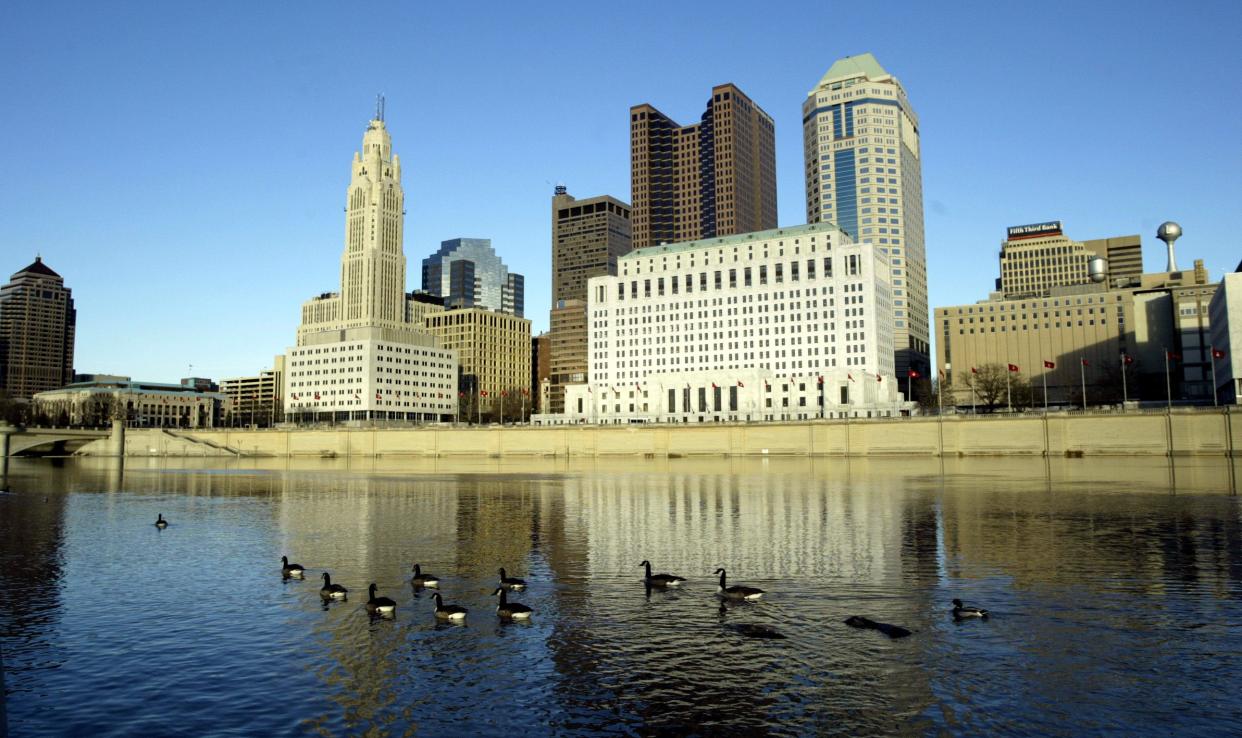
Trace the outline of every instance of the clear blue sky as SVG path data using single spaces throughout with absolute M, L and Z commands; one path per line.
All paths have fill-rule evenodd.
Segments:
M 526 310 L 538 331 L 547 327 L 551 197 L 554 182 L 565 182 L 575 196 L 629 196 L 628 107 L 645 100 L 683 123 L 697 119 L 714 83 L 735 82 L 776 119 L 780 223 L 804 222 L 800 106 L 807 92 L 836 57 L 869 51 L 904 84 L 921 121 L 930 293 L 933 307 L 984 299 L 996 276 L 996 254 L 1006 226 L 1059 218 L 1077 240 L 1140 232 L 1149 271 L 1165 266 L 1155 227 L 1166 218 L 1181 222 L 1180 265 L 1202 257 L 1215 277 L 1242 259 L 1235 231 L 1242 191 L 1242 59 L 1236 48 L 1242 2 L 1083 2 L 835 3 L 801 3 L 510 3 L 480 4 L 424 3 L 4 3 L 0 17 L 0 278 L 42 254 L 73 290 L 78 312 L 76 369 L 168 381 L 193 373 L 218 378 L 253 373 L 292 343 L 303 299 L 338 287 L 348 167 L 380 90 L 405 178 L 407 287 L 418 287 L 420 261 L 448 237 L 489 237 L 511 269 L 526 275 Z

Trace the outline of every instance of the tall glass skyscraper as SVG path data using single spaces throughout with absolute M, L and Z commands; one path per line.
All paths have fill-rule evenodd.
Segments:
M 521 274 L 511 273 L 492 248 L 490 239 L 457 238 L 442 242 L 440 249 L 422 261 L 422 288 L 425 292 L 444 298 L 446 308 L 482 307 L 494 311 L 522 317 L 524 310 L 524 278 Z
M 803 103 L 805 169 L 808 223 L 833 222 L 857 240 L 870 242 L 889 255 L 891 274 L 896 375 L 903 378 L 911 367 L 926 372 L 929 365 L 929 327 L 920 145 L 918 119 L 900 82 L 885 70 L 870 53 L 837 59 Z

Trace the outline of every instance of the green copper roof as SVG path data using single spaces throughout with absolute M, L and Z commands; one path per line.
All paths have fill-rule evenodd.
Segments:
M 865 53 L 858 55 L 844 57 L 835 61 L 819 82 L 820 87 L 825 86 L 832 82 L 860 76 L 872 79 L 891 76 L 879 63 L 871 53 Z
M 829 234 L 838 233 L 843 235 L 845 241 L 851 242 L 849 236 L 833 223 L 823 222 L 812 224 L 801 225 L 692 241 L 669 243 L 635 249 L 619 259 L 624 260 L 646 258 L 656 255 L 695 250 L 703 248 L 720 247 L 784 237 L 797 237 L 810 234 L 823 233 Z

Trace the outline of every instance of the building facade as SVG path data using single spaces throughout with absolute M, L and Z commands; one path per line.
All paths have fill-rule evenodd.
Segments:
M 630 108 L 631 143 L 633 246 L 638 248 L 776 228 L 777 222 L 777 202 L 774 124 L 772 118 L 732 83 L 716 86 L 698 123 L 682 127 L 648 103 Z
M 385 420 L 424 422 L 452 420 L 456 410 L 457 357 L 454 351 L 442 348 L 425 329 L 426 316 L 443 310 L 440 301 L 405 291 L 405 259 L 403 245 L 404 203 L 399 156 L 394 154 L 380 106 L 364 133 L 361 151 L 354 154 L 346 197 L 345 247 L 341 260 L 341 291 L 323 293 L 303 304 L 296 346 L 286 351 L 282 401 L 285 417 L 298 422 Z
M 456 378 L 454 389 L 459 400 L 479 401 L 485 408 L 508 397 L 526 397 L 526 409 L 532 408 L 529 392 L 531 377 L 531 320 L 517 316 L 478 308 L 449 310 L 426 317 L 426 329 L 444 348 L 455 352 L 460 366 L 460 376 Z M 469 411 L 463 408 L 462 414 L 465 418 Z
M 1004 291 L 976 304 L 935 308 L 934 322 L 938 328 L 937 361 L 957 405 L 971 405 L 977 398 L 974 373 L 984 365 L 1015 366 L 1031 384 L 1036 405 L 1043 403 L 1045 386 L 1049 405 L 1079 405 L 1085 388 L 1088 402 L 1153 401 L 1210 401 L 1208 303 L 1215 290 L 1200 259 L 1194 270 L 1140 275 L 1138 281 L 1124 273 L 1112 279 L 1123 287 L 1110 286 L 1106 271 L 1096 281 L 1080 278 L 1059 264 L 1049 264 L 1035 296 L 1007 300 Z M 1059 241 L 1027 250 L 1026 259 L 1061 259 L 1080 266 L 1085 276 L 1089 257 Z M 1007 284 L 1020 293 L 1030 290 L 1019 270 Z M 1166 379 L 1166 356 L 1172 357 Z M 1069 250 L 1041 252 L 1042 248 Z
M 284 411 L 283 403 L 284 355 L 275 356 L 272 369 L 260 371 L 259 375 L 222 379 L 218 389 L 225 397 L 223 425 L 227 427 L 271 427 L 283 421 Z
M 422 288 L 424 292 L 442 298 L 447 308 L 462 308 L 479 307 L 521 317 L 524 313 L 524 276 L 511 272 L 493 249 L 490 239 L 457 238 L 443 241 L 439 250 L 422 261 Z
M 107 427 L 113 418 L 123 418 L 128 426 L 142 428 L 211 428 L 220 425 L 227 399 L 214 385 L 187 380 L 174 384 L 132 381 L 129 377 L 86 375 L 82 380 L 57 389 L 36 394 L 33 399 L 34 413 L 46 416 L 52 423 Z
M 540 417 L 539 423 L 571 423 L 771 421 L 864 414 L 897 414 L 905 408 L 894 377 L 889 266 L 885 255 L 869 243 L 856 243 L 832 224 L 815 224 L 637 250 L 619 260 L 619 275 L 593 278 L 589 283 L 589 383 L 567 387 L 565 415 Z
M 631 251 L 631 207 L 618 199 L 606 196 L 577 200 L 561 185 L 557 185 L 552 202 L 552 297 L 548 400 L 540 412 L 563 413 L 565 384 L 587 382 L 587 282 L 591 277 L 616 274 L 618 259 Z
M 1242 263 L 1238 269 L 1224 276 L 1211 299 L 1209 307 L 1209 320 L 1211 328 L 1210 344 L 1213 351 L 1212 359 L 1215 373 L 1216 401 L 1222 404 L 1242 404 L 1242 363 L 1234 358 L 1235 352 L 1242 349 Z
M 897 372 L 903 375 L 909 368 L 928 369 L 930 347 L 919 122 L 902 85 L 870 53 L 836 60 L 803 102 L 803 122 L 807 215 L 808 223 L 834 223 L 855 239 L 870 242 L 890 257 Z
M 549 403 L 548 392 L 545 388 L 549 383 L 551 371 L 551 332 L 545 332 L 532 338 L 531 375 L 530 395 L 533 399 L 532 404 L 533 412 L 548 412 Z
M 1042 223 L 1008 227 L 1006 239 L 1001 244 L 997 290 L 1007 299 L 1048 295 L 1054 289 L 1089 284 L 1099 281 L 1116 288 L 1136 286 L 1141 282 L 1142 272 L 1141 238 L 1137 235 L 1120 236 L 1078 243 L 1064 235 L 1060 220 Z M 1092 273 L 1092 263 L 1095 259 L 1098 272 Z
M 66 288 L 62 277 L 43 263 L 37 255 L 33 263 L 12 275 L 9 282 L 0 288 L 0 391 L 15 399 L 29 399 L 38 393 L 63 387 L 72 381 L 73 371 L 76 313 L 70 289 Z

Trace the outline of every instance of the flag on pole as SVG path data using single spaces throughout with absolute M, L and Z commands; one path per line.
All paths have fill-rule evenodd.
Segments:
M 712 388 L 715 389 L 719 389 L 719 387 L 715 384 L 717 383 L 712 382 Z
M 382 399 L 381 397 L 381 393 L 378 389 L 376 392 L 376 399 L 377 401 Z
M 479 392 L 479 396 L 481 397 L 485 397 L 489 396 L 487 391 L 480 390 Z
M 852 375 L 852 373 L 847 373 L 847 376 L 848 380 L 852 382 L 855 381 Z
M 765 390 L 766 390 L 770 391 L 771 387 L 765 378 L 764 382 Z
M 1166 351 L 1166 358 L 1171 360 L 1178 361 L 1182 360 L 1182 354 L 1170 351 Z
M 503 390 L 502 391 L 501 396 L 503 397 L 507 397 L 508 395 L 507 391 Z
M 911 369 L 907 371 L 910 378 L 919 378 L 922 376 L 917 370 Z
M 877 373 L 876 377 L 877 383 L 882 382 L 882 375 L 881 375 Z
M 528 389 L 522 387 L 521 392 L 524 395 L 529 395 L 529 393 Z
M 1090 366 L 1088 359 L 1082 358 L 1081 361 L 1082 366 L 1085 367 Z
M 823 385 L 824 383 L 824 377 L 821 375 L 817 377 L 817 384 L 819 385 Z
M 1016 365 L 1012 363 L 1008 364 L 1008 371 L 1012 372 L 1016 372 L 1020 371 L 1020 368 Z
M 315 394 L 314 392 L 314 398 L 315 400 L 319 400 L 320 399 L 320 395 L 317 391 Z
M 1128 365 L 1133 364 L 1134 359 L 1129 355 L 1124 353 L 1121 355 L 1123 364 Z
M 971 373 L 974 374 L 978 374 L 978 371 L 976 367 L 971 367 Z
M 1225 358 L 1225 351 L 1214 347 L 1211 348 L 1212 359 L 1221 359 Z
M 740 387 L 744 388 L 744 385 L 742 381 L 740 380 L 737 381 L 737 386 Z
M 464 392 L 459 391 L 459 399 L 464 399 L 466 395 L 465 394 Z
M 1044 368 L 1049 369 L 1055 369 L 1055 362 L 1044 360 L 1043 363 Z

